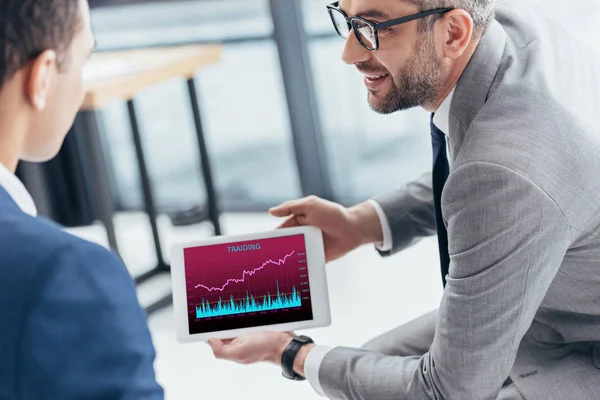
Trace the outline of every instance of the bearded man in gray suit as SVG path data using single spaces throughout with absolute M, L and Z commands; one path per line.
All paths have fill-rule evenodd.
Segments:
M 408 247 L 427 235 L 438 234 L 444 293 L 439 310 L 371 341 L 362 349 L 320 347 L 290 333 L 261 333 L 230 341 L 209 341 L 217 357 L 245 363 L 268 360 L 280 365 L 296 379 L 307 378 L 316 391 L 332 399 L 411 400 L 440 399 L 525 399 L 529 400 L 600 399 L 600 123 L 600 68 L 591 55 L 556 25 L 527 10 L 519 1 L 497 6 L 493 0 L 343 0 L 328 7 L 336 30 L 346 41 L 343 59 L 364 73 L 371 107 L 382 114 L 419 106 L 432 113 L 433 172 L 391 194 L 348 209 L 314 197 L 290 202 L 270 211 L 275 216 L 288 218 L 282 226 L 315 225 L 324 230 L 327 258 L 332 260 L 363 244 L 374 243 L 385 257 Z

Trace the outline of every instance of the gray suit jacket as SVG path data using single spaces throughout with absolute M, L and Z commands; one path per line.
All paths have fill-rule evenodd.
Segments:
M 356 349 L 336 348 L 326 356 L 318 374 L 324 391 L 331 399 L 410 400 L 441 399 L 496 399 L 509 376 L 527 400 L 569 400 L 600 399 L 600 67 L 580 45 L 570 39 L 561 28 L 520 8 L 515 11 L 498 9 L 496 17 L 459 82 L 451 105 L 449 142 L 452 171 L 443 194 L 442 208 L 449 236 L 450 270 L 439 312 L 435 337 L 429 352 L 421 357 L 388 357 Z M 390 220 L 396 252 L 404 249 L 422 237 L 436 233 L 429 175 L 393 194 L 378 199 Z

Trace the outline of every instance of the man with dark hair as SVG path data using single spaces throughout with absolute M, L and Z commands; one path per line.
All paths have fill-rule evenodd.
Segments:
M 432 113 L 431 123 L 433 171 L 394 193 L 348 208 L 313 197 L 287 203 L 272 210 L 272 215 L 288 218 L 282 226 L 313 225 L 323 229 L 327 260 L 337 259 L 359 246 L 373 242 L 384 257 L 405 249 L 423 238 L 437 233 L 444 293 L 439 310 L 375 338 L 360 349 L 324 347 L 289 332 L 258 333 L 227 341 L 210 340 L 215 356 L 244 363 L 270 361 L 282 366 L 285 377 L 308 380 L 317 392 L 332 399 L 355 400 L 571 400 L 596 400 L 600 398 L 600 132 L 600 66 L 592 54 L 555 23 L 544 18 L 522 1 L 495 6 L 494 0 L 342 0 L 327 7 L 335 28 L 346 41 L 342 59 L 365 75 L 369 104 L 378 113 L 390 113 L 418 106 Z
M 14 174 L 19 161 L 41 162 L 49 160 L 57 154 L 83 100 L 82 69 L 95 44 L 90 25 L 89 7 L 86 0 L 0 0 L 0 399 L 163 399 L 163 391 L 156 381 L 153 366 L 155 354 L 145 317 L 137 299 L 133 283 L 124 265 L 107 250 L 66 233 L 52 223 L 36 217 L 36 208 L 29 194 Z

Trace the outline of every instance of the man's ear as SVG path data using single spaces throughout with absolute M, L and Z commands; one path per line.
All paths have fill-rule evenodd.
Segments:
M 473 21 L 470 15 L 465 10 L 459 9 L 455 9 L 445 14 L 442 18 L 441 24 L 439 24 L 439 29 L 444 31 L 442 33 L 445 39 L 444 46 L 444 56 L 451 59 L 458 59 L 465 51 L 471 42 L 474 32 Z
M 31 106 L 38 111 L 42 111 L 46 106 L 48 96 L 55 76 L 57 72 L 57 56 L 55 50 L 46 50 L 40 54 L 37 58 L 32 61 L 26 85 L 26 96 Z

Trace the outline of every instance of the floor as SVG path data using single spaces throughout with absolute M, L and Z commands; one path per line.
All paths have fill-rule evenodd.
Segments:
M 330 327 L 300 332 L 311 336 L 317 343 L 330 345 L 359 346 L 374 336 L 436 308 L 443 293 L 438 264 L 438 253 L 435 238 L 429 238 L 410 249 L 393 257 L 383 259 L 368 245 L 327 266 L 329 290 L 333 323 Z M 251 366 L 243 366 L 215 359 L 207 345 L 202 343 L 184 345 L 177 342 L 175 337 L 172 308 L 151 315 L 149 323 L 157 353 L 156 368 L 158 379 L 165 389 L 167 398 L 176 400 L 213 399 L 275 400 L 284 397 L 288 400 L 307 400 L 320 398 L 306 382 L 292 382 L 282 378 L 278 367 L 264 364 Z M 154 264 L 149 230 L 144 216 L 136 213 L 117 216 L 116 222 L 122 255 L 132 274 L 137 275 Z M 222 216 L 225 233 L 232 234 L 271 230 L 277 225 L 277 221 L 266 214 L 234 214 Z M 174 229 L 166 219 L 160 219 L 159 224 L 167 255 L 170 244 L 210 235 L 210 228 L 204 225 Z M 146 305 L 170 291 L 170 278 L 165 276 L 140 288 L 138 293 L 141 304 Z M 94 227 L 70 230 L 75 234 L 106 246 L 103 227 Z

